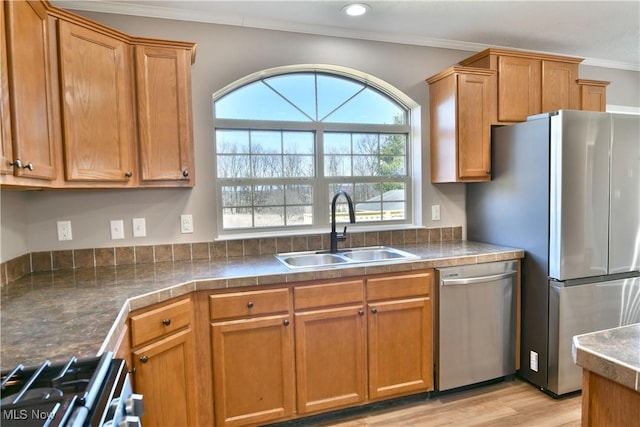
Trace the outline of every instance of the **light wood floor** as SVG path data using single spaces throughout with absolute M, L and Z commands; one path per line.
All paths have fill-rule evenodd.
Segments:
M 575 394 L 569 397 L 554 399 L 528 383 L 515 379 L 460 392 L 443 395 L 429 399 L 400 404 L 395 407 L 341 419 L 339 422 L 323 422 L 314 425 L 330 427 L 395 426 L 444 426 L 459 427 L 476 426 L 507 427 L 520 426 L 543 427 L 579 427 L 581 423 L 581 394 Z

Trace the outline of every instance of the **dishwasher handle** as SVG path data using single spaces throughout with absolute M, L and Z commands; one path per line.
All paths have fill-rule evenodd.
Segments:
M 508 278 L 517 274 L 517 271 L 510 271 L 504 273 L 474 277 L 464 278 L 454 278 L 456 279 L 442 278 L 441 281 L 441 285 L 445 286 L 450 285 L 463 285 L 481 283 L 499 280 Z

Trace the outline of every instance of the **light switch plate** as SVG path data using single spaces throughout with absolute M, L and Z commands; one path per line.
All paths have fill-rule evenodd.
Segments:
M 124 229 L 123 220 L 111 220 L 110 223 L 111 239 L 114 240 L 124 239 L 125 238 L 124 233 Z
M 145 218 L 133 218 L 132 221 L 133 237 L 145 237 L 146 235 L 146 223 Z

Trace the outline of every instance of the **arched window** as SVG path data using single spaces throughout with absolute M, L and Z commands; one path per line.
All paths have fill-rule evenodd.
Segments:
M 356 222 L 371 225 L 385 223 L 411 223 L 410 109 L 398 99 L 364 78 L 316 68 L 312 70 L 287 70 L 265 76 L 264 72 L 236 83 L 214 95 L 215 160 L 218 215 L 221 232 L 324 227 L 330 220 L 330 200 L 339 189 L 351 194 L 356 210 Z M 344 198 L 339 198 L 337 221 L 348 221 L 347 208 Z

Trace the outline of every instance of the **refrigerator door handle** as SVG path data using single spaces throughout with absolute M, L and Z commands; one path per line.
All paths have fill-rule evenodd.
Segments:
M 499 274 L 482 276 L 469 278 L 450 279 L 444 278 L 440 279 L 443 286 L 452 285 L 464 285 L 478 283 L 486 282 L 509 278 L 518 273 L 515 271 L 510 271 L 503 273 Z

